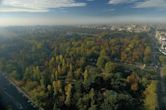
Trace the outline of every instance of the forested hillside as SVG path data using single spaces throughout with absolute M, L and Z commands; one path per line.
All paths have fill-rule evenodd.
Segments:
M 20 35 L 17 37 L 1 41 L 0 46 L 0 67 L 1 71 L 8 73 L 9 77 L 15 81 L 33 100 L 35 105 L 42 107 L 46 110 L 137 110 L 144 109 L 146 96 L 148 95 L 148 88 L 151 83 L 151 78 L 155 73 L 154 69 L 153 71 L 145 68 L 152 63 L 152 54 L 151 41 L 146 33 L 139 33 L 118 32 L 104 33 L 102 32 L 95 35 L 86 35 L 70 33 L 66 34 L 63 33 L 59 34 L 50 34 L 49 36 L 46 34 L 37 34 L 41 36 L 36 36 L 36 34 L 31 34 L 24 33 L 24 37 Z

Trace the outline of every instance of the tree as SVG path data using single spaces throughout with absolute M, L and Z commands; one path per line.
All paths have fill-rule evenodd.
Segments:
M 138 90 L 138 81 L 139 77 L 135 74 L 134 73 L 130 75 L 127 77 L 128 84 L 129 82 L 131 85 L 131 90 L 136 91 Z
M 25 70 L 25 72 L 23 76 L 24 81 L 25 80 L 32 79 L 32 77 L 31 72 L 32 74 L 31 68 L 27 67 Z
M 50 93 L 52 90 L 52 86 L 50 85 L 48 85 L 47 88 Z
M 96 64 L 99 68 L 103 68 L 107 61 L 109 61 L 109 58 L 105 56 L 99 56 L 97 60 L 97 64 Z
M 89 93 L 89 97 L 91 101 L 91 105 L 92 107 L 95 103 L 95 92 L 93 88 L 92 87 Z
M 87 82 L 89 77 L 88 70 L 85 70 L 83 74 L 84 78 L 84 83 L 86 83 Z
M 72 91 L 72 87 L 71 83 L 70 83 L 66 85 L 65 88 L 66 99 L 65 102 L 66 105 L 70 105 L 71 103 L 71 99 Z
M 100 52 L 100 56 L 107 56 L 107 53 L 105 48 L 103 48 Z
M 55 94 L 62 93 L 62 88 L 61 81 L 59 80 L 55 81 L 53 81 L 53 85 L 52 83 L 54 91 Z
M 57 106 L 56 102 L 55 104 L 54 102 L 53 110 L 60 110 Z
M 32 68 L 33 70 L 33 79 L 37 81 L 40 81 L 41 77 L 39 67 L 37 66 Z
M 116 71 L 117 64 L 116 66 L 116 64 L 111 62 L 107 62 L 105 65 L 105 72 L 108 73 L 114 73 L 112 72 Z
M 146 110 L 156 110 L 157 106 L 158 106 L 157 103 L 157 87 L 156 89 L 157 85 L 157 82 L 156 81 L 152 81 L 149 86 L 148 86 L 144 92 L 145 97 L 144 102 L 144 106 Z
M 145 63 L 150 63 L 151 61 L 152 52 L 150 47 L 149 46 L 145 48 L 144 53 L 144 59 L 143 59 Z
M 90 109 L 89 107 L 88 110 L 97 110 L 97 105 L 91 105 Z

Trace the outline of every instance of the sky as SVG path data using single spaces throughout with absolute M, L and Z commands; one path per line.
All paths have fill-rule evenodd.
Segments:
M 165 23 L 166 21 L 166 0 L 0 0 L 0 26 L 17 25 L 59 25 L 86 24 L 93 24 L 114 23 L 128 23 L 132 22 L 145 23 Z

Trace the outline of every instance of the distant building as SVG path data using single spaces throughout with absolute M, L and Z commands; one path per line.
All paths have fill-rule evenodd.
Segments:
M 166 51 L 166 31 L 157 31 L 156 33 L 156 37 L 158 40 L 161 46 L 160 48 L 165 51 Z

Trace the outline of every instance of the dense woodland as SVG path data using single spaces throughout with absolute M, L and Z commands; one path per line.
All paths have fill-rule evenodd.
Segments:
M 95 34 L 96 33 L 86 35 L 85 34 L 58 32 L 50 33 L 46 31 L 42 32 L 34 31 L 34 33 L 25 32 L 16 37 L 2 40 L 0 44 L 0 69 L 8 74 L 32 99 L 34 104 L 43 108 L 46 110 L 123 110 L 144 110 L 146 101 L 151 100 L 146 98 L 149 93 L 150 89 L 154 88 L 152 84 L 151 76 L 155 74 L 154 70 L 145 69 L 139 65 L 150 65 L 152 62 L 152 54 L 151 41 L 149 37 L 146 33 L 142 33 L 114 32 L 103 32 Z

